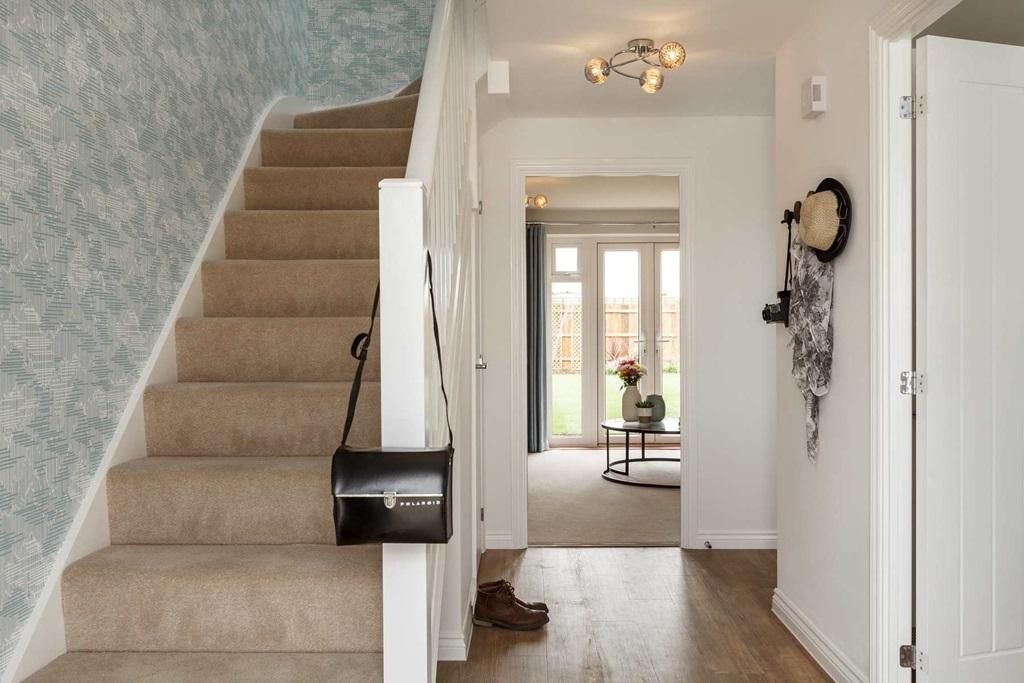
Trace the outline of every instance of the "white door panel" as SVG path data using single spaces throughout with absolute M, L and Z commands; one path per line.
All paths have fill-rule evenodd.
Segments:
M 917 42 L 917 89 L 925 95 L 925 113 L 918 119 L 917 276 L 917 359 L 927 379 L 927 392 L 917 398 L 917 639 L 928 660 L 921 677 L 931 683 L 953 681 L 1024 682 L 1024 224 L 1020 200 L 1024 189 L 1024 48 L 929 37 Z

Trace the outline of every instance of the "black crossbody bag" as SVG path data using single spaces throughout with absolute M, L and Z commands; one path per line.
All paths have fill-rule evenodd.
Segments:
M 426 270 L 433 326 L 448 433 L 448 444 L 440 448 L 393 448 L 359 449 L 349 447 L 347 443 L 357 405 L 363 373 L 379 304 L 380 288 L 378 284 L 374 299 L 369 330 L 356 336 L 349 352 L 359 361 L 351 389 L 341 444 L 334 453 L 332 463 L 332 484 L 337 545 L 389 543 L 447 543 L 453 534 L 451 481 L 454 450 L 443 371 L 439 331 L 435 307 L 431 256 L 427 252 Z

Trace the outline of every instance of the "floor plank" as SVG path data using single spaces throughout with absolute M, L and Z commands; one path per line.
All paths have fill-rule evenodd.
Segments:
M 476 626 L 468 662 L 441 662 L 438 671 L 439 682 L 507 681 L 511 683 L 543 681 L 643 682 L 662 683 L 685 681 L 717 683 L 767 681 L 817 682 L 830 680 L 770 611 L 775 578 L 775 551 L 683 551 L 676 548 L 534 548 L 524 551 L 487 551 L 480 564 L 480 581 L 507 577 L 523 599 L 546 601 L 551 608 L 551 622 L 543 630 L 522 633 Z

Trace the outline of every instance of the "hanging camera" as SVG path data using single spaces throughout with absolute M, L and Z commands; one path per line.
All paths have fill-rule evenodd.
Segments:
M 762 318 L 764 322 L 769 324 L 776 323 L 782 323 L 787 326 L 789 321 L 790 300 L 791 294 L 791 290 L 782 290 L 777 293 L 779 301 L 775 303 L 769 303 L 765 305 L 762 311 Z
M 762 310 L 762 318 L 766 324 L 772 324 L 781 323 L 788 327 L 789 322 L 791 291 L 790 287 L 791 275 L 791 265 L 792 225 L 795 220 L 799 224 L 800 216 L 801 202 L 797 201 L 792 210 L 788 209 L 784 212 L 784 216 L 781 223 L 787 226 L 786 268 L 783 290 L 777 292 L 778 302 L 766 304 Z

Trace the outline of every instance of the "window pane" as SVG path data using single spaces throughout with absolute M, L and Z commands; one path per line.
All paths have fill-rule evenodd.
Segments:
M 672 417 L 680 417 L 680 263 L 678 250 L 663 250 L 660 255 L 660 335 L 658 343 L 662 393 L 666 403 L 666 415 Z
M 555 247 L 555 272 L 562 273 L 573 273 L 578 272 L 578 251 L 577 247 Z
M 606 419 L 622 418 L 621 402 L 622 383 L 615 373 L 618 362 L 625 358 L 638 358 L 641 319 L 640 314 L 640 252 L 636 250 L 604 251 L 603 274 L 603 299 L 601 303 L 604 320 L 603 360 L 605 364 L 605 378 L 604 395 Z
M 582 283 L 551 283 L 550 331 L 551 335 L 551 436 L 582 436 Z

